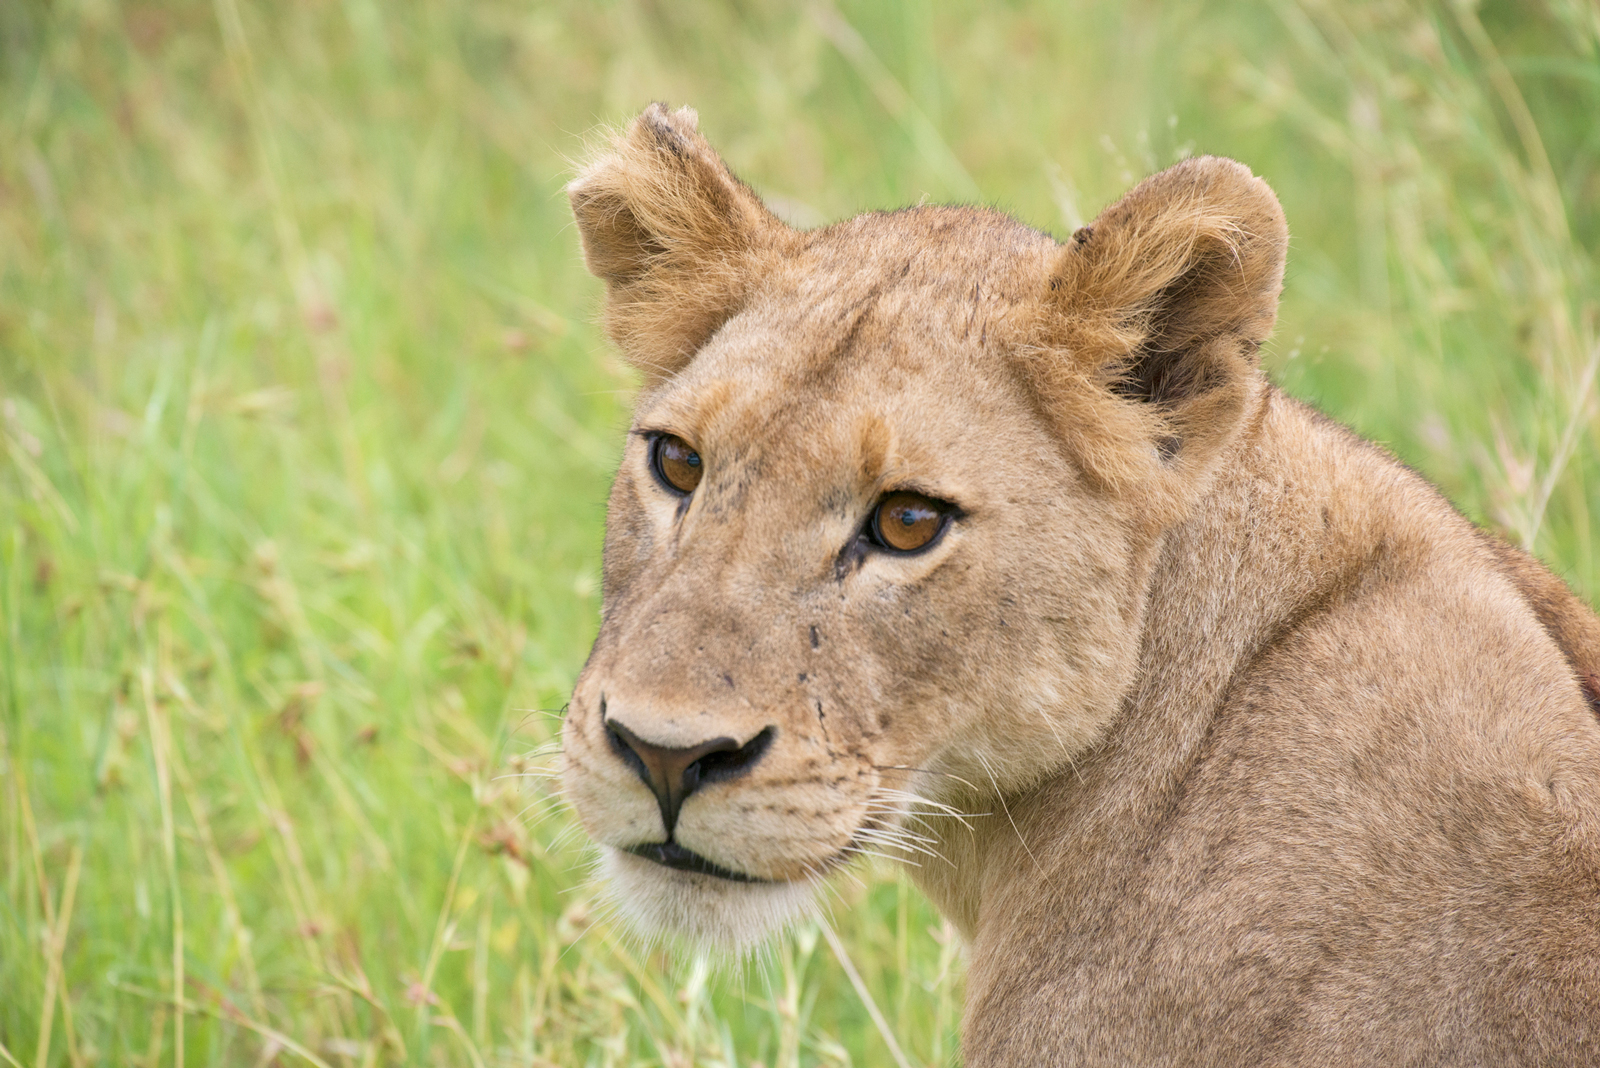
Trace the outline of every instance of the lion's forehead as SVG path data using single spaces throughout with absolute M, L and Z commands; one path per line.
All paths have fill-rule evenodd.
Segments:
M 704 349 L 690 368 L 639 402 L 635 417 L 642 428 L 681 434 L 725 463 L 752 465 L 790 477 L 798 471 L 827 477 L 927 477 L 942 457 L 955 457 L 973 447 L 971 427 L 1014 425 L 1020 432 L 1031 420 L 1025 389 L 1009 353 L 986 346 L 982 333 L 988 322 L 980 309 L 954 317 L 957 328 L 972 323 L 970 333 L 931 321 L 899 294 L 875 298 L 883 310 L 859 312 L 872 322 L 840 323 L 823 310 L 754 309 L 730 322 Z M 808 330 L 784 321 L 791 316 L 806 318 Z
M 819 280 L 858 277 L 870 284 L 896 275 L 911 284 L 959 288 L 980 277 L 989 277 L 998 293 L 1024 300 L 1041 276 L 1040 268 L 1059 247 L 1053 238 L 996 211 L 968 207 L 930 206 L 887 212 L 868 213 L 808 234 L 791 261 L 798 272 Z
M 693 363 L 640 398 L 638 417 L 679 431 L 740 439 L 783 438 L 800 447 L 849 452 L 886 428 L 934 426 L 992 407 L 1003 395 L 1016 393 L 1017 373 L 1006 355 L 1018 345 L 1037 305 L 1047 262 L 1058 246 L 1048 237 L 984 208 L 927 208 L 863 216 L 816 233 L 772 269 L 746 303 L 696 354 Z
M 725 362 L 707 362 L 694 379 L 680 384 L 669 399 L 641 413 L 640 424 L 683 434 L 703 453 L 708 468 L 702 496 L 719 501 L 732 492 L 742 501 L 775 498 L 807 499 L 824 513 L 855 508 L 884 490 L 904 485 L 970 506 L 986 485 L 1005 480 L 1024 457 L 1043 455 L 1050 448 L 1008 369 L 997 365 L 975 374 L 971 360 L 957 354 L 924 352 L 915 357 L 939 368 L 922 371 L 891 363 L 828 369 L 761 366 L 742 345 L 730 341 Z M 996 447 L 1010 459 L 1002 472 Z
M 985 324 L 1005 324 L 1038 304 L 1055 244 L 1042 237 L 1039 245 L 956 239 L 929 247 L 895 240 L 862 239 L 820 249 L 804 248 L 777 266 L 751 296 L 749 307 L 789 339 L 815 339 L 823 353 L 832 352 L 843 340 L 870 341 L 888 349 L 907 336 L 938 334 L 981 346 Z

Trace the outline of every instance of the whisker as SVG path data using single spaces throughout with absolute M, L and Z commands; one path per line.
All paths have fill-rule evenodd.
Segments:
M 532 772 L 510 772 L 491 777 L 490 782 L 496 782 L 511 779 L 526 779 L 540 781 L 560 780 L 560 772 L 550 771 L 534 771 Z
M 914 792 L 888 788 L 882 788 L 877 791 L 879 796 L 903 799 L 917 805 L 926 806 L 944 814 L 956 818 L 966 818 L 991 815 L 988 813 L 965 813 L 948 804 L 924 796 Z
M 833 919 L 832 902 L 828 900 L 826 895 L 831 894 L 842 907 L 845 903 L 842 894 L 827 881 L 823 880 L 817 883 L 823 893 L 812 900 L 812 907 L 817 910 L 825 910 L 828 920 Z
M 539 811 L 539 815 L 535 822 L 541 821 L 548 816 L 561 809 L 567 807 L 566 801 L 558 796 L 548 796 L 538 797 L 531 801 L 511 817 L 515 821 L 522 821 L 530 812 Z
M 546 847 L 547 851 L 554 852 L 563 852 L 572 845 L 574 840 L 578 838 L 584 833 L 580 824 L 574 822 L 562 828 Z
M 902 814 L 902 819 L 909 821 L 914 821 L 931 834 L 936 836 L 941 834 L 942 827 L 934 823 L 933 819 L 952 819 L 970 833 L 974 830 L 965 816 L 936 813 L 919 813 L 912 811 L 907 811 Z
M 858 835 L 859 840 L 882 846 L 887 849 L 898 850 L 906 854 L 917 854 L 941 861 L 955 868 L 955 864 L 942 854 L 928 848 L 910 845 L 896 840 L 862 836 Z M 897 862 L 904 864 L 913 862 L 909 856 L 896 856 L 891 858 Z
M 857 838 L 898 849 L 931 857 L 938 859 L 954 867 L 954 863 L 938 849 L 939 841 L 909 835 L 901 829 L 867 830 L 857 833 Z
M 933 840 L 911 835 L 897 828 L 877 828 L 865 827 L 857 831 L 855 838 L 868 838 L 882 842 L 893 842 L 907 846 L 936 844 Z
M 566 804 L 564 797 L 558 793 L 547 793 L 531 789 L 516 795 L 525 802 L 522 808 L 515 815 L 519 817 L 528 812 L 544 806 Z
M 530 731 L 534 729 L 533 724 L 541 720 L 554 723 L 557 727 L 565 721 L 564 710 L 560 711 L 541 709 L 514 709 L 513 712 L 521 713 L 516 722 L 515 731 Z
M 951 772 L 908 765 L 871 765 L 876 771 L 899 771 L 909 773 L 917 773 L 948 778 L 960 783 L 977 794 L 983 792 L 974 784 L 962 777 Z
M 936 833 L 937 829 L 922 815 L 912 811 L 900 810 L 888 810 L 895 812 L 902 821 L 919 823 L 924 830 Z M 909 827 L 904 828 L 909 831 Z
M 592 922 L 583 928 L 568 946 L 562 951 L 557 960 L 558 966 L 563 962 L 567 954 L 577 947 L 589 934 L 602 926 L 602 922 Z M 604 908 L 604 902 L 600 902 L 600 907 Z
M 904 858 L 890 856 L 879 852 L 862 848 L 858 846 L 848 846 L 843 852 L 853 855 L 872 856 L 892 863 L 909 865 L 915 867 L 922 867 L 919 862 Z
M 893 828 L 884 827 L 879 833 L 890 832 L 906 840 L 928 845 L 937 844 L 938 839 L 925 835 L 919 834 L 903 827 Z
M 1049 877 L 1038 861 L 1011 815 L 1007 806 L 1002 792 L 992 770 L 981 753 L 974 754 L 989 776 L 994 786 L 994 794 L 1006 816 L 1007 820 L 1036 869 L 1048 881 Z

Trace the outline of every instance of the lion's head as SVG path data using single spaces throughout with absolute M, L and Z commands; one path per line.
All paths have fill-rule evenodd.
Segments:
M 693 112 L 651 106 L 568 187 L 589 266 L 607 285 L 607 329 L 645 377 L 608 509 L 601 627 L 564 723 L 564 787 L 583 825 L 600 844 L 621 906 L 640 928 L 738 948 L 804 909 L 815 883 L 857 854 L 939 852 L 939 805 L 971 810 L 1071 765 L 1115 715 L 1136 669 L 1146 580 L 1163 530 L 1186 514 L 1249 415 L 1261 387 L 1253 357 L 1273 322 L 1286 237 L 1276 200 L 1264 183 L 1230 160 L 1192 159 L 1143 183 L 1064 245 L 989 209 L 932 207 L 868 215 L 808 233 L 784 226 L 729 171 L 698 133 Z

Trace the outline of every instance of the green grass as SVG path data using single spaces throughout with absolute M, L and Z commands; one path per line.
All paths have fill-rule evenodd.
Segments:
M 583 273 L 561 189 L 586 134 L 657 99 L 693 103 L 734 168 L 803 223 L 920 200 L 979 197 L 1063 234 L 1138 177 L 1190 151 L 1241 157 L 1280 190 L 1294 236 L 1283 315 L 1266 363 L 1281 383 L 1394 448 L 1479 519 L 1533 545 L 1588 597 L 1600 591 L 1594 540 L 1596 258 L 1600 221 L 1600 17 L 1581 0 L 1460 7 L 1322 3 L 937 5 L 923 0 L 818 7 L 732 2 L 509 3 L 16 0 L 0 6 L 0 942 L 0 1061 L 30 1064 L 796 1065 L 892 1063 L 864 1002 L 815 926 L 732 971 L 632 944 L 597 910 L 584 847 L 545 777 L 564 699 L 595 628 L 602 506 L 633 383 L 593 326 L 599 287 Z M 867 990 L 911 1063 L 953 1063 L 961 993 L 960 947 L 926 903 L 891 870 L 840 882 L 832 918 Z

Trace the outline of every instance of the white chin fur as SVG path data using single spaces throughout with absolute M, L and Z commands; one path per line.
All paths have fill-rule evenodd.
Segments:
M 772 934 L 809 913 L 814 889 L 809 882 L 743 883 L 708 875 L 676 870 L 604 845 L 599 868 L 607 883 L 608 895 L 630 926 L 643 938 L 652 940 L 664 937 L 683 939 L 697 946 L 742 956 Z

